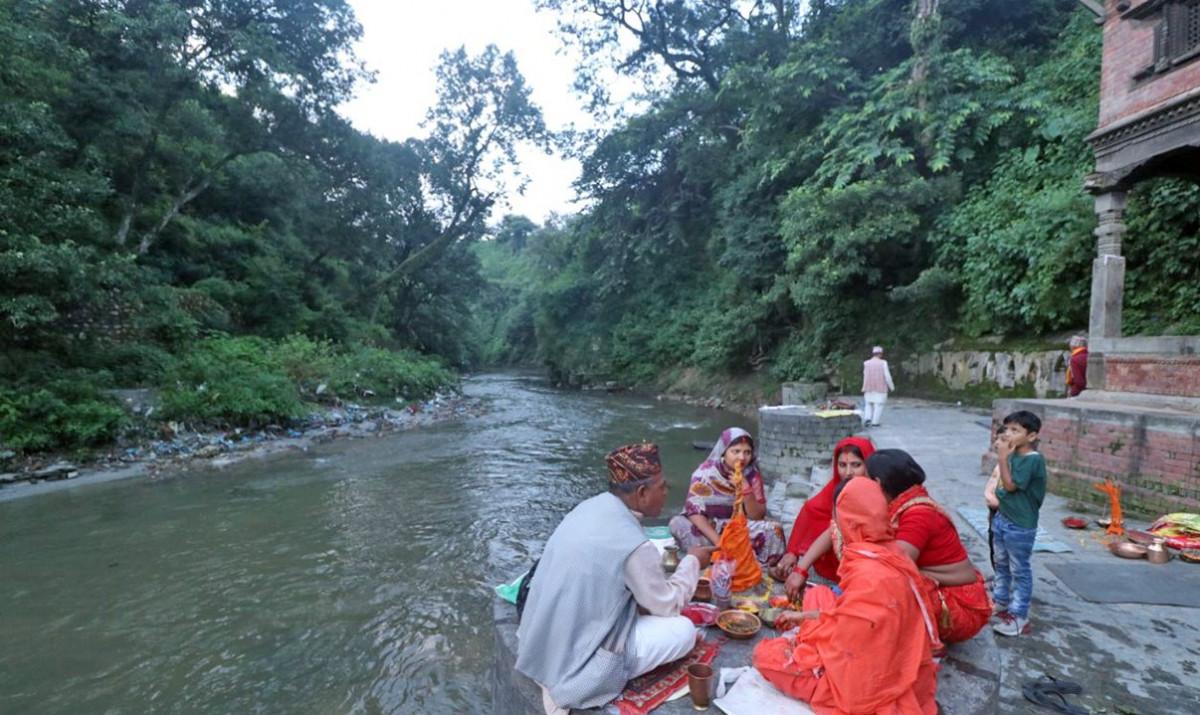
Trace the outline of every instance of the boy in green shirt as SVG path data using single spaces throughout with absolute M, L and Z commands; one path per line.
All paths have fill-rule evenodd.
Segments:
M 1008 415 L 1003 421 L 1005 432 L 997 444 L 999 459 L 999 482 L 994 493 L 1000 506 L 993 521 L 995 560 L 993 595 L 1000 621 L 992 626 L 996 633 L 1007 636 L 1015 636 L 1030 633 L 1029 613 L 1033 584 L 1031 560 L 1037 529 L 1039 510 L 1045 496 L 1047 483 L 1045 460 L 1034 448 L 1042 421 L 1032 412 L 1021 410 Z

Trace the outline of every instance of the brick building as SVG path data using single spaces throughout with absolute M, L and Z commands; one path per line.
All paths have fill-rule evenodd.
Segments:
M 1088 390 L 1073 400 L 999 400 L 992 409 L 997 419 L 1012 409 L 1030 409 L 1043 417 L 1041 450 L 1048 460 L 1053 491 L 1098 500 L 1102 495 L 1090 486 L 1109 476 L 1123 485 L 1125 506 L 1144 512 L 1200 511 L 1200 336 L 1122 336 L 1121 321 L 1126 265 L 1121 251 L 1126 232 L 1124 217 L 1127 191 L 1139 181 L 1169 175 L 1200 182 L 1200 0 L 1081 0 L 1104 26 L 1098 126 L 1088 139 L 1096 158 L 1095 171 L 1086 177 L 1084 187 L 1094 195 L 1098 221 L 1089 324 Z

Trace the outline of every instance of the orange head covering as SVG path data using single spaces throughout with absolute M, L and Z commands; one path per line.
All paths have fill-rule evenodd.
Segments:
M 834 514 L 834 539 L 835 549 L 841 559 L 844 546 L 865 543 L 895 547 L 887 550 L 903 554 L 895 540 L 895 531 L 889 516 L 887 499 L 878 483 L 869 479 L 852 479 L 841 489 Z

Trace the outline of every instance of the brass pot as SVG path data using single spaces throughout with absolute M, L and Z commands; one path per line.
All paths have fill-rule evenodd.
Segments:
M 1146 557 L 1149 562 L 1157 564 L 1161 564 L 1165 563 L 1169 560 L 1170 556 L 1163 543 L 1160 539 L 1156 539 L 1155 542 L 1148 546 Z
M 668 573 L 674 573 L 678 566 L 680 561 L 678 554 L 679 548 L 677 545 L 669 545 L 664 548 L 665 550 L 662 562 L 664 570 Z

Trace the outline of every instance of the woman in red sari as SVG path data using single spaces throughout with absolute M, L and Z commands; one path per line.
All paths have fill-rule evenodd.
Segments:
M 897 449 L 885 449 L 875 452 L 867 461 L 868 476 L 879 483 L 888 500 L 889 518 L 896 530 L 896 540 L 911 557 L 931 587 L 936 586 L 937 616 L 940 638 L 947 643 L 961 642 L 971 638 L 985 626 L 991 616 L 992 604 L 982 575 L 970 560 L 952 520 L 943 507 L 931 498 L 924 487 L 925 473 L 908 453 Z
M 938 711 L 936 702 L 937 666 L 931 654 L 941 647 L 932 618 L 934 604 L 920 584 L 921 576 L 901 545 L 895 541 L 883 492 L 874 481 L 851 478 L 838 493 L 834 518 L 834 548 L 841 556 L 838 575 L 843 594 L 837 598 L 829 587 L 815 586 L 806 593 L 803 613 L 787 612 L 776 620 L 800 626 L 781 637 L 764 640 L 754 649 L 753 664 L 765 678 L 788 695 L 807 702 L 818 715 L 866 714 L 877 715 L 935 715 Z
M 838 559 L 832 548 L 830 525 L 834 501 L 834 492 L 843 481 L 854 477 L 867 476 L 866 461 L 875 451 L 874 445 L 866 438 L 853 437 L 842 440 L 835 446 L 831 479 L 816 495 L 808 499 L 797 515 L 788 542 L 787 551 L 774 570 L 777 578 L 785 579 L 787 594 L 794 599 L 798 597 L 809 577 L 810 568 L 827 581 L 838 583 Z

